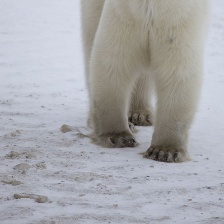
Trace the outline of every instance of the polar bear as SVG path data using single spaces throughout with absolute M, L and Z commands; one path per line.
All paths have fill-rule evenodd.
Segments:
M 198 103 L 200 92 L 201 80 L 203 72 L 203 62 L 204 40 L 209 12 L 209 0 L 81 0 L 81 15 L 86 78 L 89 92 L 90 108 L 89 122 L 93 130 L 92 138 L 96 144 L 106 147 L 133 147 L 138 144 L 135 139 L 132 132 L 133 128 L 130 124 L 147 126 L 153 123 L 154 129 L 151 145 L 144 156 L 151 159 L 164 162 L 182 162 L 190 160 L 188 152 L 188 134 Z M 152 88 L 156 94 L 156 108 L 154 114 L 150 101 Z

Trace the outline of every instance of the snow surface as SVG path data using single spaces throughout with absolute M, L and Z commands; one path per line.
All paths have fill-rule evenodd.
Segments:
M 192 129 L 189 149 L 193 160 L 187 163 L 179 164 L 169 164 L 143 159 L 140 153 L 145 151 L 149 147 L 152 133 L 152 127 L 140 127 L 136 137 L 140 144 L 137 148 L 107 149 L 93 145 L 84 135 L 90 131 L 86 128 L 88 105 L 87 92 L 85 86 L 81 46 L 79 0 L 1 0 L 0 13 L 0 146 L 1 153 L 0 160 L 0 224 L 59 224 L 88 223 L 92 224 L 119 223 L 125 224 L 134 223 L 190 224 L 194 223 L 209 224 L 224 224 L 224 218 L 224 121 L 223 117 L 224 107 L 223 101 L 224 97 L 224 0 L 214 0 L 212 24 L 210 31 L 206 53 L 206 71 L 200 106 Z M 47 196 L 49 200 L 43 204 L 36 201 L 36 195 Z M 71 125 L 72 132 L 63 133 L 60 129 L 63 124 Z M 29 198 L 15 199 L 14 194 L 35 194 Z

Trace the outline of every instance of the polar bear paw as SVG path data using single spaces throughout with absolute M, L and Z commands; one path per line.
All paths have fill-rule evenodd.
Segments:
M 109 134 L 93 138 L 93 139 L 95 143 L 104 147 L 113 148 L 119 148 L 130 147 L 134 147 L 138 145 L 137 141 L 136 141 L 132 135 L 125 133 L 120 133 L 118 134 Z
M 152 159 L 153 160 L 163 162 L 173 163 L 177 163 L 189 161 L 191 160 L 186 150 L 174 148 L 175 147 L 157 146 L 151 146 L 146 152 L 144 155 L 144 158 Z
M 133 112 L 129 114 L 129 122 L 130 122 L 135 125 L 140 126 L 150 126 L 152 125 L 152 121 L 151 116 L 149 112 L 143 113 L 145 112 L 136 111 L 138 112 Z

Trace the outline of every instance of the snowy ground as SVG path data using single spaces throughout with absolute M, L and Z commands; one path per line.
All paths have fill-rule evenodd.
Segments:
M 136 138 L 141 144 L 135 149 L 106 149 L 93 145 L 82 133 L 87 133 L 86 124 L 88 105 L 87 95 L 84 80 L 81 47 L 79 11 L 79 0 L 1 0 L 0 13 L 0 134 L 0 224 L 59 224 L 88 223 L 92 224 L 117 223 L 127 224 L 134 223 L 190 224 L 194 223 L 205 224 L 224 224 L 224 144 L 224 107 L 223 103 L 224 93 L 224 0 L 214 0 L 213 20 L 206 52 L 206 72 L 200 107 L 192 129 L 190 143 L 190 151 L 193 161 L 181 164 L 166 164 L 144 159 L 139 153 L 144 151 L 149 147 L 153 128 L 139 128 Z M 71 132 L 64 133 L 59 129 L 64 123 L 73 127 Z M 14 193 L 19 197 L 27 193 L 29 198 L 15 199 Z M 41 198 L 36 195 L 47 196 Z

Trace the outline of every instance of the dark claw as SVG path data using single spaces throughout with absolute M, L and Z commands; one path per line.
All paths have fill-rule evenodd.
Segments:
M 159 155 L 160 151 L 159 151 L 156 153 L 155 154 L 154 160 L 159 161 Z
M 136 143 L 137 142 L 133 139 L 129 139 L 131 140 L 128 140 L 127 145 L 133 147 Z
M 139 120 L 134 117 L 132 118 L 132 122 L 135 126 L 137 124 L 137 120 Z
M 166 162 L 167 162 L 169 154 L 167 153 L 166 152 L 163 158 L 163 161 Z
M 130 137 L 131 138 L 127 138 L 121 137 L 120 139 L 121 147 L 134 147 L 136 145 L 136 141 Z
M 109 141 L 113 144 L 111 145 L 115 145 L 115 139 L 111 137 L 110 139 L 109 137 Z
M 150 115 L 147 115 L 146 117 L 146 121 L 149 123 L 151 123 L 150 119 Z
M 153 153 L 153 149 L 151 148 L 149 148 L 146 153 L 145 157 L 148 158 L 150 158 Z
M 173 160 L 176 162 L 177 162 L 178 152 L 175 152 L 173 156 Z
M 141 119 L 141 115 L 139 114 L 137 119 L 139 124 L 140 124 L 142 120 Z

